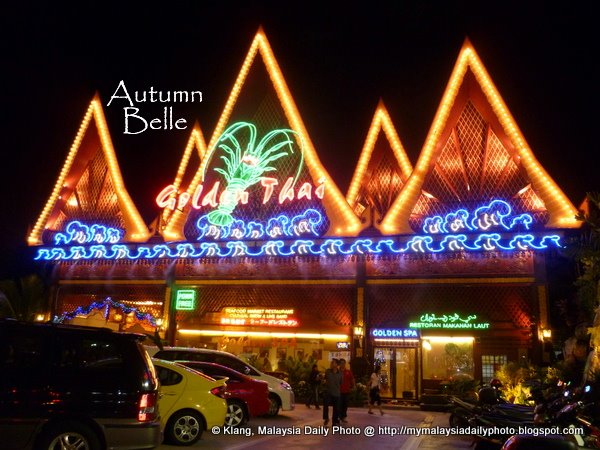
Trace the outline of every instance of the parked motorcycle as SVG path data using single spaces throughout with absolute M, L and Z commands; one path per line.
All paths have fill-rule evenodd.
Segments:
M 504 419 L 512 421 L 533 421 L 534 413 L 533 407 L 508 403 L 501 396 L 497 387 L 489 387 L 481 388 L 478 393 L 478 401 L 475 403 L 471 403 L 454 396 L 449 399 L 454 405 L 449 418 L 449 425 L 452 427 L 466 427 L 471 425 L 471 421 L 478 416 L 485 415 L 497 416 Z
M 531 431 L 527 434 L 521 434 L 508 437 L 500 435 L 490 436 L 478 436 L 479 442 L 483 443 L 475 448 L 479 449 L 499 448 L 513 450 L 537 448 L 562 450 L 600 448 L 600 426 L 593 420 L 596 406 L 594 400 L 586 403 L 582 400 L 591 389 L 588 385 L 584 389 L 566 390 L 560 398 L 553 399 L 546 406 L 543 415 L 536 414 L 534 423 L 524 423 L 512 422 L 487 414 L 483 414 L 470 422 L 474 425 L 481 425 L 489 427 L 510 427 L 527 426 Z M 573 432 L 562 435 L 548 435 L 542 436 L 535 432 L 535 427 L 542 427 L 547 428 L 556 426 L 558 431 L 567 428 L 573 428 Z M 504 444 L 500 446 L 504 439 Z
M 501 450 L 526 450 L 534 448 L 538 448 L 552 450 L 567 450 L 596 449 L 600 448 L 600 427 L 584 414 L 591 404 L 587 405 L 579 401 L 567 405 L 557 413 L 555 423 L 562 428 L 569 427 L 579 427 L 583 429 L 583 433 L 579 434 L 537 436 L 525 434 L 510 436 L 501 448 Z

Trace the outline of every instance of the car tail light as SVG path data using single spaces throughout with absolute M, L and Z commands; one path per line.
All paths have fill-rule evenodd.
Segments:
M 221 385 L 221 386 L 214 387 L 214 388 L 210 390 L 211 394 L 223 398 L 225 397 L 225 391 L 226 387 L 225 385 Z
M 158 417 L 157 410 L 157 393 L 145 393 L 141 395 L 139 403 L 138 421 L 143 422 L 147 422 L 154 421 Z

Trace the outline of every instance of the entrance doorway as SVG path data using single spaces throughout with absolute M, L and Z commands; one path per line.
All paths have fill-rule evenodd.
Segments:
M 417 348 L 411 347 L 404 348 L 402 347 L 375 347 L 374 351 L 375 363 L 379 364 L 381 368 L 381 398 L 410 399 L 415 399 L 417 396 Z

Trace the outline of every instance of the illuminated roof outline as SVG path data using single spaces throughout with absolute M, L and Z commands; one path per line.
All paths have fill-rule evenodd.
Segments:
M 545 204 L 549 217 L 546 228 L 577 228 L 582 224 L 575 218 L 577 210 L 537 160 L 476 52 L 470 41 L 466 39 L 463 45 L 420 155 L 412 174 L 382 222 L 381 229 L 384 234 L 410 234 L 414 233 L 409 223 L 409 219 L 416 204 L 422 193 L 422 187 L 434 162 L 434 158 L 439 145 L 443 143 L 441 139 L 447 126 L 448 119 L 469 68 L 508 139 L 518 154 L 521 164 L 534 184 L 534 190 Z
M 175 188 L 174 193 L 169 198 L 177 196 L 181 192 L 185 192 L 190 185 L 185 181 L 191 175 L 189 171 L 196 170 L 192 168 L 188 169 L 191 161 L 194 155 L 194 149 L 197 153 L 200 165 L 204 159 L 207 149 L 206 142 L 199 123 L 196 121 L 193 127 L 181 160 L 174 180 L 172 184 Z M 160 231 L 162 231 L 170 219 L 173 213 L 173 209 L 165 207 L 161 213 L 161 222 Z
M 377 106 L 356 167 L 346 197 L 348 203 L 355 212 L 361 188 L 367 189 L 367 185 L 373 174 L 369 173 L 369 169 L 374 170 L 370 166 L 377 141 L 382 131 L 396 160 L 401 173 L 401 188 L 411 174 L 413 168 L 391 119 L 389 113 L 382 100 L 380 100 Z M 364 224 L 365 227 L 371 225 L 379 229 L 380 225 L 375 219 L 373 225 L 369 219 Z
M 129 195 L 125 187 L 100 99 L 97 93 L 90 103 L 58 177 L 53 190 L 27 239 L 28 245 L 43 245 L 42 236 L 45 229 L 50 227 L 56 220 L 62 206 L 76 188 L 81 176 L 86 170 L 81 170 L 75 162 L 84 157 L 78 154 L 84 140 L 95 130 L 108 170 L 108 175 L 113 184 L 117 198 L 117 203 L 123 218 L 125 231 L 124 242 L 145 242 L 150 238 L 150 232 Z M 77 177 L 73 180 L 69 179 L 72 175 Z M 92 120 L 95 127 L 90 127 Z M 78 176 L 72 174 L 79 171 Z
M 260 55 L 291 129 L 303 137 L 304 159 L 312 179 L 316 185 L 321 178 L 325 180 L 326 186 L 323 204 L 331 225 L 327 235 L 340 236 L 355 236 L 360 230 L 361 226 L 360 221 L 351 209 L 334 181 L 322 165 L 307 131 L 265 34 L 261 26 L 256 34 L 251 45 L 207 148 L 213 148 L 227 126 L 237 100 L 257 54 Z M 191 207 L 187 206 L 183 211 L 175 211 L 162 233 L 166 241 L 185 241 L 184 228 Z M 201 183 L 207 161 L 203 160 L 187 191 L 191 196 L 196 188 Z

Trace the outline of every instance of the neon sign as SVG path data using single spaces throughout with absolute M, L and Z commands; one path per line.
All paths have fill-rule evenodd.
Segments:
M 79 221 L 70 221 L 65 228 L 65 233 L 57 233 L 54 237 L 54 243 L 57 245 L 66 245 L 75 242 L 80 244 L 91 243 L 96 243 L 100 244 L 105 243 L 116 243 L 120 241 L 123 235 L 123 230 L 98 224 L 86 225 Z
M 419 317 L 418 321 L 412 321 L 408 324 L 411 328 L 432 329 L 438 328 L 447 329 L 489 329 L 491 323 L 485 322 L 477 321 L 478 316 L 474 315 L 462 316 L 457 313 L 449 314 L 445 314 L 438 316 L 435 314 L 426 313 Z
M 253 308 L 237 307 L 227 307 L 222 309 L 220 323 L 222 325 L 238 325 L 261 326 L 272 326 L 295 327 L 299 326 L 299 322 L 294 316 L 294 309 Z
M 188 243 L 129 246 L 121 244 L 43 248 L 38 249 L 34 260 L 43 261 L 78 260 L 90 260 L 94 259 L 119 260 L 194 258 L 213 257 L 219 258 L 234 257 L 291 256 L 319 256 L 323 257 L 357 255 L 393 255 L 428 254 L 457 251 L 477 252 L 504 251 L 521 251 L 544 250 L 550 248 L 561 248 L 559 235 L 549 235 L 537 236 L 526 234 L 503 238 L 499 235 L 482 235 L 469 238 L 465 235 L 452 236 L 450 242 L 446 239 L 435 243 L 430 236 L 417 236 L 402 244 L 390 239 L 376 241 L 360 238 L 344 240 L 340 239 L 328 239 L 320 241 L 300 239 L 290 241 L 274 240 L 253 247 L 244 241 L 229 241 L 224 243 L 204 242 L 197 244 Z
M 190 204 L 193 209 L 199 210 L 205 207 L 217 207 L 223 209 L 227 208 L 233 210 L 239 204 L 247 204 L 249 200 L 249 193 L 244 190 L 233 191 L 229 188 L 221 189 L 221 182 L 217 180 L 209 190 L 202 196 L 204 189 L 203 183 L 198 185 L 191 197 L 186 191 L 178 195 L 174 185 L 167 186 L 157 195 L 156 202 L 159 207 L 173 210 L 181 209 Z M 325 188 L 325 179 L 320 179 L 318 185 L 314 186 L 307 182 L 303 183 L 296 192 L 293 187 L 294 181 L 293 177 L 288 178 L 274 198 L 274 187 L 280 185 L 276 178 L 260 177 L 260 184 L 265 188 L 262 197 L 262 203 L 265 204 L 276 198 L 281 205 L 288 201 L 305 199 L 312 200 L 314 190 L 314 196 L 319 199 L 323 199 Z M 218 223 L 210 222 L 216 225 L 228 225 L 232 221 L 225 223 Z
M 472 217 L 465 209 L 448 214 L 444 219 L 439 216 L 425 219 L 426 234 L 397 239 L 385 238 L 375 240 L 366 238 L 306 239 L 306 237 L 318 237 L 318 229 L 324 222 L 323 214 L 314 209 L 307 209 L 302 213 L 292 217 L 282 214 L 262 222 L 233 219 L 228 225 L 218 226 L 211 223 L 208 215 L 201 216 L 196 223 L 199 233 L 199 240 L 215 240 L 232 239 L 224 242 L 177 243 L 129 246 L 118 242 L 123 233 L 119 230 L 98 225 L 87 226 L 77 221 L 69 223 L 66 234 L 58 233 L 55 238 L 56 244 L 95 244 L 44 248 L 39 249 L 34 259 L 46 261 L 104 259 L 110 260 L 127 259 L 131 260 L 146 259 L 176 258 L 290 256 L 400 255 L 460 252 L 495 252 L 544 250 L 550 248 L 561 248 L 560 236 L 555 234 L 516 232 L 506 233 L 486 232 L 476 233 L 475 229 L 488 229 L 495 223 L 509 231 L 518 226 L 529 227 L 530 221 L 527 214 L 509 218 L 510 207 L 505 201 L 495 200 L 486 206 L 476 209 Z M 446 231 L 466 229 L 471 233 L 450 234 Z M 252 245 L 252 240 L 264 240 L 269 238 L 273 240 Z
M 230 237 L 237 239 L 261 239 L 267 237 L 275 238 L 280 237 L 298 237 L 306 234 L 318 236 L 317 227 L 323 223 L 323 216 L 319 211 L 312 209 L 307 209 L 304 213 L 291 217 L 282 214 L 276 217 L 268 219 L 267 223 L 262 223 L 254 221 L 247 222 L 237 219 L 233 220 L 230 224 L 223 226 L 215 226 L 210 222 L 210 218 L 206 215 L 200 217 L 197 221 L 196 226 L 200 232 L 198 240 L 210 238 L 215 239 L 225 239 Z
M 383 329 L 375 328 L 371 330 L 371 336 L 378 338 L 419 338 L 419 331 L 415 329 Z
M 278 179 L 264 175 L 277 170 L 274 163 L 283 158 L 289 158 L 294 152 L 295 143 L 300 147 L 299 162 L 294 173 L 289 175 L 276 196 L 280 204 L 297 199 L 311 199 L 313 195 L 313 186 L 306 181 L 296 191 L 295 187 L 304 165 L 303 142 L 302 136 L 293 130 L 284 128 L 272 130 L 258 140 L 256 126 L 248 122 L 237 122 L 228 127 L 221 135 L 207 155 L 202 180 L 206 180 L 206 171 L 216 153 L 221 152 L 218 162 L 223 164 L 219 167 L 213 167 L 213 171 L 221 176 L 222 180 L 215 182 L 203 196 L 204 185 L 199 183 L 192 196 L 187 191 L 178 196 L 174 185 L 168 186 L 157 196 L 157 202 L 160 207 L 172 209 L 182 208 L 190 203 L 194 209 L 209 207 L 214 209 L 206 214 L 207 221 L 213 226 L 228 226 L 235 220 L 233 214 L 238 204 L 247 204 L 249 199 L 248 189 L 258 184 L 263 188 L 262 204 L 267 204 L 274 196 L 275 186 L 279 185 Z M 314 196 L 322 200 L 324 194 L 324 180 L 319 180 L 318 186 L 314 187 Z
M 196 290 L 192 289 L 186 290 L 178 290 L 176 294 L 176 298 L 175 307 L 176 310 L 185 310 L 189 311 L 195 309 L 196 301 L 196 294 L 197 296 Z
M 430 217 L 426 219 L 423 224 L 423 231 L 428 234 L 441 234 L 474 231 L 482 231 L 486 232 L 493 229 L 503 229 L 509 231 L 519 227 L 529 230 L 530 225 L 534 222 L 531 215 L 526 213 L 514 216 L 512 214 L 512 208 L 506 201 L 497 199 L 490 202 L 489 204 L 481 206 L 471 213 L 464 209 L 459 209 L 446 215 L 445 217 L 439 216 Z

